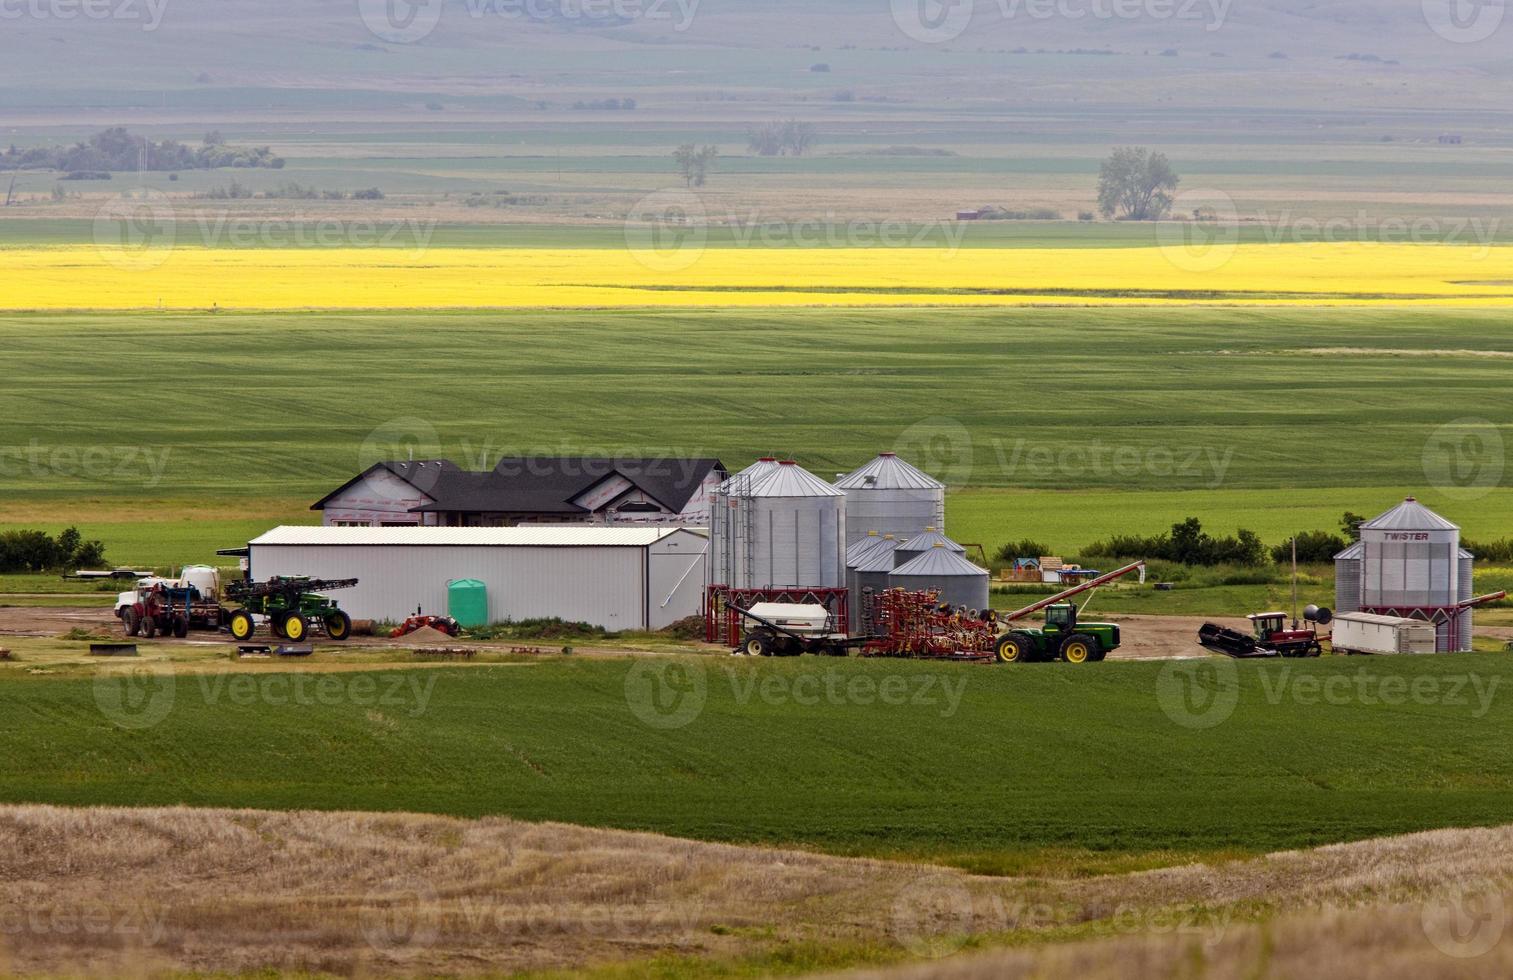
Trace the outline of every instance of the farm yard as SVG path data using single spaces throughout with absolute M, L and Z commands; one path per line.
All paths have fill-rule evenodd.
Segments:
M 1513 716 L 1513 524 L 1506 450 L 1513 435 L 1513 191 L 1505 25 L 1435 3 L 1188 5 L 1188 14 L 942 3 L 938 23 L 909 3 L 580 4 L 223 2 L 209 7 L 119 4 L 106 18 L 41 2 L 8 19 L 3 50 L 16 83 L 0 93 L 0 881 L 0 975 L 109 977 L 914 978 L 1501 978 L 1513 973 Z

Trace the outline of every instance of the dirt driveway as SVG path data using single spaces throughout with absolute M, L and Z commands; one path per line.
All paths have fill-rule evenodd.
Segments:
M 1124 646 L 1109 658 L 1116 660 L 1162 659 L 1204 656 L 1204 652 L 1196 644 L 1195 637 L 1204 618 L 1124 615 L 1105 617 L 1122 625 Z M 118 634 L 121 626 L 107 607 L 0 607 L 0 635 L 46 637 L 58 636 L 75 629 L 89 629 Z M 520 641 L 512 643 L 479 643 L 475 641 L 458 641 L 458 645 L 482 648 L 527 647 L 549 652 L 560 648 L 560 641 Z M 408 646 L 404 640 L 364 637 L 353 639 L 352 646 Z M 589 648 L 575 645 L 575 652 L 615 654 L 629 652 L 606 645 Z M 161 640 L 157 642 L 203 642 L 215 639 L 213 634 L 197 633 L 185 641 Z M 1247 621 L 1219 619 L 1215 620 L 1248 631 Z

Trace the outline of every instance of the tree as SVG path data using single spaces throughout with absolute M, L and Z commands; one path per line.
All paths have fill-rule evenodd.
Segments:
M 1346 511 L 1342 517 L 1340 527 L 1345 537 L 1351 543 L 1358 542 L 1361 537 L 1360 525 L 1368 519 L 1356 513 Z
M 1123 147 L 1115 149 L 1102 165 L 1098 193 L 1099 208 L 1105 217 L 1139 221 L 1158 220 L 1168 212 L 1173 202 L 1173 194 L 1180 180 L 1164 154 L 1154 153 L 1142 147 Z
M 817 140 L 817 131 L 812 124 L 792 119 L 765 124 L 748 132 L 748 150 L 762 156 L 794 155 L 799 157 L 812 148 Z
M 692 142 L 680 146 L 673 153 L 680 174 L 685 180 L 686 186 L 705 186 L 708 172 L 718 156 L 718 147 L 709 144 L 698 150 Z

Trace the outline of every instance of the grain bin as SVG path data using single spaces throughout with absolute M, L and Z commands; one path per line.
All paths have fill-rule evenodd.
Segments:
M 989 572 L 973 564 L 944 544 L 937 542 L 927 551 L 895 568 L 889 578 L 891 587 L 914 591 L 939 591 L 942 602 L 980 612 L 989 607 Z
M 901 565 L 919 556 L 929 552 L 938 545 L 957 554 L 965 554 L 965 548 L 941 534 L 935 526 L 929 526 L 923 532 L 911 538 L 904 539 L 894 552 L 896 565 Z
M 749 538 L 751 514 L 748 504 L 750 489 L 759 480 L 778 467 L 778 458 L 769 456 L 761 458 L 728 478 L 717 486 L 710 496 L 710 546 L 709 583 L 736 586 L 750 581 L 746 560 L 750 556 L 744 542 Z
M 881 538 L 881 534 L 875 530 L 869 530 L 865 536 L 855 539 L 848 544 L 845 556 L 845 561 L 848 568 L 852 567 L 862 560 Z M 850 525 L 848 509 L 848 530 Z
M 1429 510 L 1411 496 L 1400 504 L 1361 526 L 1360 611 L 1383 615 L 1420 619 L 1438 626 L 1440 651 L 1467 651 L 1471 650 L 1470 611 L 1457 608 L 1470 595 L 1471 582 L 1461 580 L 1469 575 L 1470 567 L 1459 544 L 1460 527 Z
M 1335 611 L 1339 613 L 1354 613 L 1361 609 L 1361 569 L 1364 546 L 1357 542 L 1334 556 L 1336 580 L 1336 600 Z
M 917 536 L 929 528 L 945 527 L 945 485 L 890 452 L 884 452 L 858 469 L 837 479 L 835 486 L 845 492 L 848 529 L 848 544 L 856 542 L 871 530 L 892 534 L 901 541 Z
M 850 604 L 859 632 L 867 633 L 871 631 L 870 597 L 889 588 L 889 577 L 894 568 L 893 553 L 899 542 L 891 535 L 883 535 L 876 539 L 863 556 L 857 561 L 848 565 L 847 574 Z
M 845 588 L 845 497 L 842 492 L 791 461 L 779 461 L 763 473 L 730 488 L 722 501 L 724 510 L 715 565 L 722 584 L 738 588 Z

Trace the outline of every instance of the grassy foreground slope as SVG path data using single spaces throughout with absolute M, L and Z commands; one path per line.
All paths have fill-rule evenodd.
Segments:
M 894 662 L 805 660 L 755 663 L 717 659 L 554 660 L 528 665 L 321 675 L 252 673 L 38 676 L 0 674 L 0 801 L 422 811 L 469 816 L 495 814 L 660 832 L 703 839 L 800 845 L 840 854 L 925 856 L 979 870 L 1012 870 L 1085 848 L 1105 856 L 1269 850 L 1445 826 L 1486 825 L 1506 820 L 1513 798 L 1513 763 L 1496 734 L 1513 724 L 1513 660 L 1492 654 L 1236 666 L 1228 661 L 1012 669 Z

